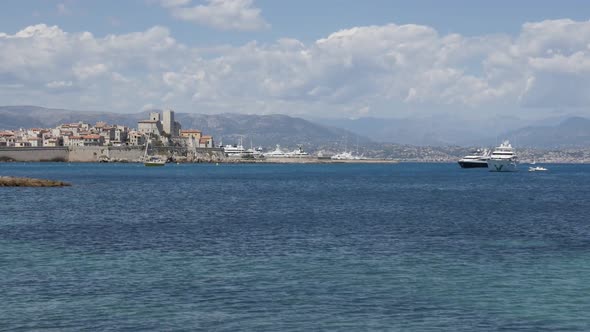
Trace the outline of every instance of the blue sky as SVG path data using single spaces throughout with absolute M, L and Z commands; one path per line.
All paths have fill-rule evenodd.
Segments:
M 301 116 L 351 117 L 370 116 L 394 117 L 455 116 L 478 119 L 501 116 L 540 118 L 566 114 L 588 115 L 590 97 L 590 3 L 582 0 L 556 1 L 506 1 L 428 0 L 406 1 L 378 0 L 369 1 L 185 0 L 128 0 L 124 1 L 70 0 L 4 0 L 0 18 L 0 104 L 35 104 L 44 106 L 122 112 L 134 112 L 152 107 L 168 107 L 187 112 L 205 112 L 284 113 Z

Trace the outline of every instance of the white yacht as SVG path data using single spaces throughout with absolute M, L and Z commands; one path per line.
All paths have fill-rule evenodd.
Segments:
M 487 161 L 488 169 L 495 172 L 512 172 L 517 171 L 517 167 L 518 159 L 514 152 L 514 150 L 508 140 L 505 140 L 500 146 L 496 147 L 490 156 L 489 160 Z
M 288 157 L 301 158 L 305 158 L 311 156 L 303 149 L 302 145 L 298 145 L 297 149 L 291 152 L 288 152 L 287 155 Z
M 487 163 L 490 158 L 490 151 L 486 149 L 482 150 L 481 149 L 477 149 L 469 155 L 465 156 L 457 162 L 461 168 L 488 168 L 488 163 Z
M 245 156 L 250 156 L 254 158 L 255 159 L 260 159 L 264 158 L 263 150 L 262 147 L 252 148 L 247 149 L 245 153 Z
M 270 152 L 264 153 L 264 157 L 269 158 L 283 158 L 287 156 L 287 152 L 286 154 L 282 149 L 281 151 L 280 145 L 277 144 L 275 150 Z
M 359 156 L 355 155 L 354 155 L 350 152 L 345 151 L 334 155 L 330 158 L 333 160 L 362 160 L 363 158 Z
M 240 138 L 240 140 L 238 144 L 228 145 L 222 145 L 223 150 L 227 157 L 245 157 L 249 155 L 253 155 L 254 151 L 253 150 L 244 148 L 242 140 L 242 138 Z

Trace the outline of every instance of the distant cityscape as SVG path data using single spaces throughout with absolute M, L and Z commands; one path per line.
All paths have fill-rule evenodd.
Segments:
M 379 158 L 384 157 L 392 158 L 403 161 L 410 162 L 431 162 L 435 163 L 440 162 L 455 162 L 462 157 L 470 153 L 474 148 L 454 146 L 443 146 L 439 147 L 425 146 L 401 145 L 395 144 L 383 143 L 372 146 L 364 152 L 368 155 Z M 516 149 L 520 162 L 527 163 L 534 161 L 541 163 L 590 163 L 590 147 L 550 149 L 545 149 L 522 147 L 517 146 Z
M 16 148 L 39 147 L 110 146 L 143 146 L 149 141 L 156 145 L 163 146 L 185 146 L 201 148 L 214 148 L 214 138 L 210 135 L 204 135 L 200 130 L 194 129 L 182 130 L 181 124 L 175 120 L 174 111 L 165 109 L 161 114 L 157 112 L 151 112 L 148 119 L 139 121 L 136 129 L 124 125 L 110 124 L 100 121 L 93 125 L 83 122 L 61 124 L 54 128 L 34 128 L 14 130 L 6 130 L 0 131 L 0 147 L 12 147 Z
M 92 124 L 86 121 L 64 123 L 51 128 L 25 128 L 0 130 L 0 148 L 81 147 L 134 147 L 145 146 L 148 142 L 154 147 L 214 148 L 220 145 L 211 134 L 204 133 L 199 129 L 183 129 L 181 123 L 177 121 L 173 110 L 164 110 L 160 112 L 149 112 L 147 119 L 138 120 L 136 128 L 121 124 L 110 124 L 102 120 Z M 365 158 L 388 159 L 410 162 L 455 162 L 474 148 L 455 146 L 420 146 L 389 143 L 366 142 L 356 148 L 356 155 Z M 542 149 L 515 146 L 519 159 L 523 162 L 537 161 L 543 163 L 590 163 L 590 147 Z M 322 153 L 329 156 L 348 151 L 342 142 L 316 144 L 310 143 L 303 147 L 310 153 Z M 293 140 L 292 148 L 300 142 Z

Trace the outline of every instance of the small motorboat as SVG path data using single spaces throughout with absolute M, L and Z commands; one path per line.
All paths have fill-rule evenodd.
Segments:
M 166 160 L 156 157 L 151 157 L 144 161 L 144 165 L 147 166 L 152 167 L 157 166 L 165 166 L 166 162 Z
M 548 171 L 548 169 L 540 166 L 536 166 L 534 167 L 529 167 L 529 172 Z

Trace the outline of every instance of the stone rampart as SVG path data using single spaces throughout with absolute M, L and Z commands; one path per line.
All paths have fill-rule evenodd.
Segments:
M 111 161 L 131 162 L 138 161 L 143 156 L 144 152 L 143 147 L 139 146 L 110 147 L 106 146 L 88 146 L 84 147 L 78 146 L 69 147 L 69 162 L 88 162 Z
M 25 162 L 56 161 L 68 161 L 69 155 L 68 147 L 34 147 L 12 148 L 2 147 L 0 150 L 0 161 L 20 161 Z
M 98 162 L 102 161 L 117 162 L 137 162 L 141 160 L 145 153 L 145 146 L 126 146 L 118 147 L 96 146 L 89 146 L 85 147 L 75 146 L 73 147 L 50 147 L 28 148 L 0 148 L 0 161 L 22 161 L 29 162 L 52 161 L 87 162 Z M 158 156 L 164 158 L 172 158 L 179 161 L 194 162 L 214 162 L 221 161 L 225 158 L 221 149 L 215 148 L 200 148 L 170 147 L 155 147 L 148 150 L 149 156 Z

